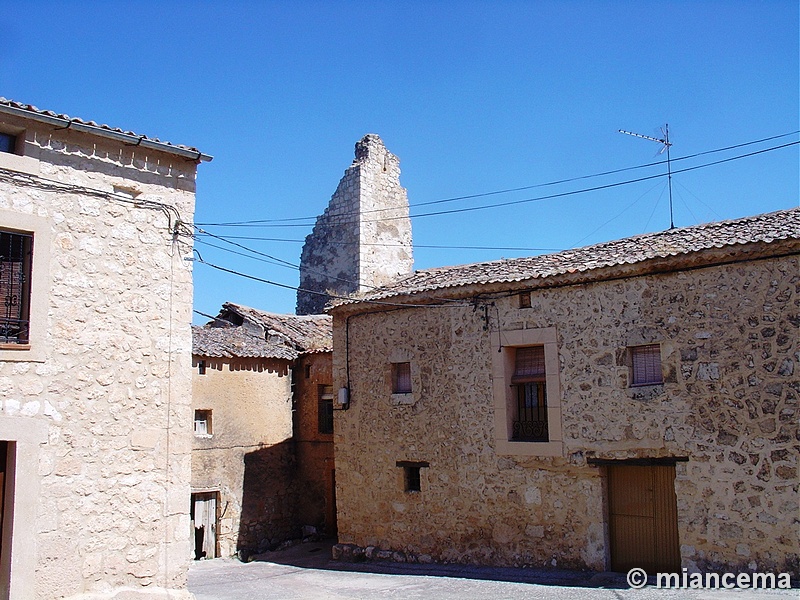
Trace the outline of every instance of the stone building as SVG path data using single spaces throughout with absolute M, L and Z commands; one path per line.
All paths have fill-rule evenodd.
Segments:
M 652 572 L 678 569 L 798 573 L 798 342 L 800 210 L 795 209 L 753 217 L 649 234 L 550 255 L 420 271 L 382 289 L 334 306 L 334 386 L 349 389 L 350 409 L 334 413 L 339 541 L 335 555 L 363 554 L 412 561 L 441 561 L 622 570 L 637 566 Z
M 227 302 L 216 319 L 204 327 L 193 327 L 193 395 L 195 435 L 192 453 L 192 525 L 195 533 L 194 558 L 208 558 L 263 551 L 310 530 L 332 534 L 335 530 L 332 477 L 333 459 L 331 380 L 331 318 L 326 315 L 295 316 L 270 313 Z
M 190 598 L 185 588 L 189 553 L 189 494 L 191 435 L 190 323 L 192 294 L 191 245 L 181 236 L 182 224 L 193 220 L 197 163 L 212 158 L 195 150 L 0 98 L 0 293 L 4 298 L 0 329 L 0 467 L 2 471 L 2 530 L 0 550 L 0 598 L 13 599 Z
M 346 171 L 324 213 L 318 217 L 312 233 L 306 238 L 301 257 L 300 280 L 296 310 L 298 314 L 321 314 L 331 294 L 340 295 L 365 291 L 387 284 L 399 276 L 407 274 L 413 269 L 413 258 L 408 201 L 406 191 L 400 184 L 399 159 L 387 150 L 379 136 L 370 133 L 356 143 L 354 161 Z

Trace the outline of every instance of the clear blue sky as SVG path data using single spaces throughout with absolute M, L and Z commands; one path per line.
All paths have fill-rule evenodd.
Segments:
M 416 208 L 424 202 L 544 183 L 660 161 L 658 144 L 616 133 L 619 128 L 657 136 L 659 126 L 669 123 L 674 159 L 799 130 L 798 3 L 792 1 L 530 2 L 409 1 L 327 2 L 16 2 L 0 0 L 4 23 L 0 62 L 0 96 L 198 148 L 216 158 L 199 166 L 196 223 L 311 217 L 323 211 L 353 156 L 353 144 L 366 133 L 377 133 L 401 161 L 401 182 L 408 190 L 413 214 L 539 197 L 666 172 L 663 165 L 559 185 Z M 413 218 L 416 269 L 533 254 L 663 229 L 669 225 L 666 177 L 613 188 L 487 210 Z M 756 214 L 798 205 L 798 145 L 673 176 L 676 226 Z M 225 300 L 283 313 L 294 311 L 295 292 L 229 275 L 195 264 L 195 309 L 214 315 Z M 293 227 L 235 228 L 205 227 L 217 235 L 274 238 L 296 241 L 236 240 L 258 251 L 297 264 L 310 220 Z M 292 286 L 298 284 L 298 272 L 196 243 L 207 262 Z M 799 140 L 797 135 L 672 163 L 675 171 Z M 523 248 L 482 250 L 423 248 L 430 245 Z

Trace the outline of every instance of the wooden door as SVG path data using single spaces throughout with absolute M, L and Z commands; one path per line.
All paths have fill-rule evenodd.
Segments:
M 609 520 L 611 559 L 611 570 L 625 572 L 634 567 L 639 567 L 651 574 L 659 572 L 675 572 L 680 570 L 680 557 L 677 522 L 677 504 L 674 488 L 675 466 L 649 466 L 615 465 L 608 468 Z
M 192 508 L 191 513 L 193 529 L 194 549 L 194 558 L 198 560 L 204 558 L 208 559 L 216 558 L 216 533 L 217 527 L 216 492 L 192 494 Z

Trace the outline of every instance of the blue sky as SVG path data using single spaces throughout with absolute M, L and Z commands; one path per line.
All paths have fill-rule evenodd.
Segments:
M 664 164 L 594 178 L 418 208 L 414 205 L 443 199 L 536 185 L 662 161 L 658 144 L 616 133 L 621 128 L 660 138 L 659 127 L 669 122 L 674 171 L 761 150 L 758 155 L 676 174 L 672 179 L 676 226 L 756 214 L 799 205 L 798 145 L 769 150 L 799 140 L 798 4 L 794 1 L 588 2 L 351 1 L 309 2 L 15 2 L 0 0 L 5 26 L 0 55 L 0 96 L 198 148 L 216 158 L 199 166 L 196 223 L 312 217 L 322 212 L 353 157 L 353 144 L 366 133 L 377 133 L 401 161 L 401 183 L 407 188 L 413 214 L 532 199 L 512 206 L 414 218 L 415 269 L 534 254 L 664 229 L 669 225 L 667 181 L 663 178 L 549 199 L 538 198 L 667 172 Z M 215 315 L 223 301 L 231 301 L 278 312 L 293 312 L 295 292 L 195 265 L 195 309 Z M 283 227 L 203 227 L 216 235 L 271 239 L 233 241 L 296 265 L 311 219 Z M 224 251 L 198 241 L 196 247 L 207 262 L 291 286 L 298 284 L 298 271 Z M 789 133 L 786 137 L 689 159 L 683 157 Z

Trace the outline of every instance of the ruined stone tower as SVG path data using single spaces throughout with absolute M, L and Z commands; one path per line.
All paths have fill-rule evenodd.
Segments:
M 413 265 L 411 226 L 406 190 L 399 183 L 399 159 L 387 150 L 379 136 L 370 133 L 355 144 L 355 160 L 346 171 L 323 214 L 318 217 L 312 233 L 307 236 L 301 256 L 300 273 L 300 289 L 309 291 L 297 291 L 297 315 L 321 313 L 330 298 L 329 294 L 344 295 L 387 284 L 401 275 L 411 272 Z

